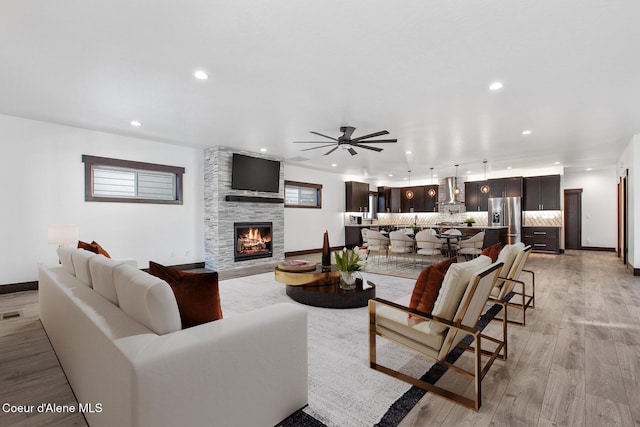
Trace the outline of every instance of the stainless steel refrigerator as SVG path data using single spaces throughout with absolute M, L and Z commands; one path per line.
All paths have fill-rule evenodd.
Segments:
M 521 241 L 521 228 L 522 218 L 521 197 L 501 197 L 497 198 L 488 198 L 488 225 L 496 227 L 499 226 L 506 226 L 508 243 L 513 244 Z

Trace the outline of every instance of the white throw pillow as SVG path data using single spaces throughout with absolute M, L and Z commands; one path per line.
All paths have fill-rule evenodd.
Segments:
M 71 257 L 76 277 L 89 287 L 93 287 L 91 275 L 89 267 L 89 263 L 90 259 L 96 256 L 96 254 L 86 250 L 82 249 L 78 249 L 72 252 Z
M 491 264 L 491 259 L 487 256 L 482 255 L 470 261 L 461 263 L 453 263 L 447 271 L 432 311 L 432 316 L 443 318 L 447 320 L 452 320 L 472 276 L 474 274 Z M 444 332 L 447 328 L 443 325 L 432 322 L 430 329 L 435 332 L 439 333 Z
M 181 321 L 177 303 L 173 292 L 168 284 L 164 281 L 129 265 L 124 264 L 116 267 L 113 271 L 113 275 L 119 306 L 125 313 L 157 334 L 160 335 L 181 330 Z

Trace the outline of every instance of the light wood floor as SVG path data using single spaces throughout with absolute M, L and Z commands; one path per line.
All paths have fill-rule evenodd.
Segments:
M 526 267 L 536 271 L 536 309 L 527 311 L 527 327 L 509 326 L 509 360 L 496 361 L 483 382 L 483 404 L 478 414 L 427 393 L 402 422 L 401 426 L 605 426 L 609 425 L 628 426 L 640 425 L 640 281 L 625 270 L 612 252 L 569 251 L 561 256 L 532 254 Z M 0 313 L 19 311 L 20 317 L 0 320 L 0 403 L 33 404 L 44 402 L 72 404 L 75 400 L 38 319 L 36 290 L 0 296 Z M 69 425 L 87 425 L 81 415 L 37 414 L 6 414 L 0 410 L 0 426 Z M 468 383 L 448 371 L 438 383 L 460 390 L 468 389 Z M 457 363 L 467 364 L 471 361 L 466 354 Z M 500 325 L 495 322 L 489 327 L 494 330 Z

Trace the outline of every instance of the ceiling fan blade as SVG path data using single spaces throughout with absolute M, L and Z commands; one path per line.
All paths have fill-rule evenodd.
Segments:
M 352 139 L 352 141 L 357 142 L 362 140 L 368 138 L 385 135 L 389 134 L 389 132 L 385 130 L 384 130 L 382 131 L 381 131 L 366 135 L 356 138 Z
M 327 138 L 332 139 L 330 140 L 338 141 L 338 139 L 333 137 L 322 134 L 314 131 L 310 131 L 310 133 Z
M 369 147 L 364 145 L 356 144 L 351 144 L 357 147 L 366 149 L 378 152 L 384 151 L 383 150 L 382 148 L 374 147 Z
M 326 145 L 313 147 L 301 150 L 302 151 L 307 151 L 317 149 L 323 148 L 331 146 L 333 146 L 336 144 L 328 144 Z
M 323 155 L 328 155 L 332 153 L 333 152 L 338 149 L 339 146 L 337 144 L 335 147 Z
M 384 139 L 380 140 L 372 140 L 360 141 L 359 143 L 365 143 L 367 144 L 372 143 L 396 143 L 397 141 L 397 139 Z M 357 141 L 353 140 L 350 142 L 354 142 L 358 143 L 359 142 Z
M 320 144 L 334 144 L 327 141 L 293 141 L 293 143 L 303 143 Z
M 339 129 L 343 132 L 343 137 L 347 139 L 350 139 L 355 129 L 354 127 L 348 126 L 344 126 Z
M 348 150 L 348 151 L 352 156 L 358 154 L 354 149 L 350 147 Z

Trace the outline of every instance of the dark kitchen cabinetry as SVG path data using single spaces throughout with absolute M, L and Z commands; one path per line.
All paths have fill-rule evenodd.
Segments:
M 369 184 L 351 181 L 345 183 L 345 191 L 346 197 L 345 212 L 363 212 L 368 209 L 369 203 Z
M 549 175 L 547 176 L 528 177 L 524 178 L 524 201 L 523 205 L 525 211 L 552 210 L 560 210 L 560 175 Z
M 475 182 L 465 182 L 465 203 L 466 211 L 469 212 L 488 211 L 488 199 L 489 195 L 485 194 L 480 191 L 481 187 L 485 184 L 485 181 L 477 181 Z
M 525 245 L 531 245 L 534 251 L 552 252 L 557 254 L 560 250 L 559 241 L 559 227 L 523 227 L 522 240 Z
M 489 197 L 522 197 L 523 193 L 523 181 L 522 177 L 513 177 L 511 178 L 489 179 L 487 184 L 490 186 Z
M 378 187 L 378 212 L 388 212 L 397 213 L 401 212 L 402 206 L 402 195 L 401 197 L 402 188 L 382 187 Z
M 406 213 L 411 212 L 437 212 L 438 189 L 438 185 L 428 185 L 424 186 L 416 186 L 399 188 L 389 187 L 378 187 L 378 212 L 388 212 L 397 213 L 402 212 Z M 407 197 L 407 191 L 412 191 L 414 196 L 411 199 Z M 433 189 L 435 193 L 433 197 L 429 196 L 429 190 Z
M 401 190 L 401 208 L 402 212 L 424 212 L 425 208 L 425 194 L 426 192 L 424 186 L 414 186 L 410 187 L 403 187 Z M 407 197 L 410 190 L 413 194 L 412 198 Z
M 351 250 L 354 246 L 362 246 L 362 242 L 361 227 L 351 226 L 345 226 L 345 246 Z

